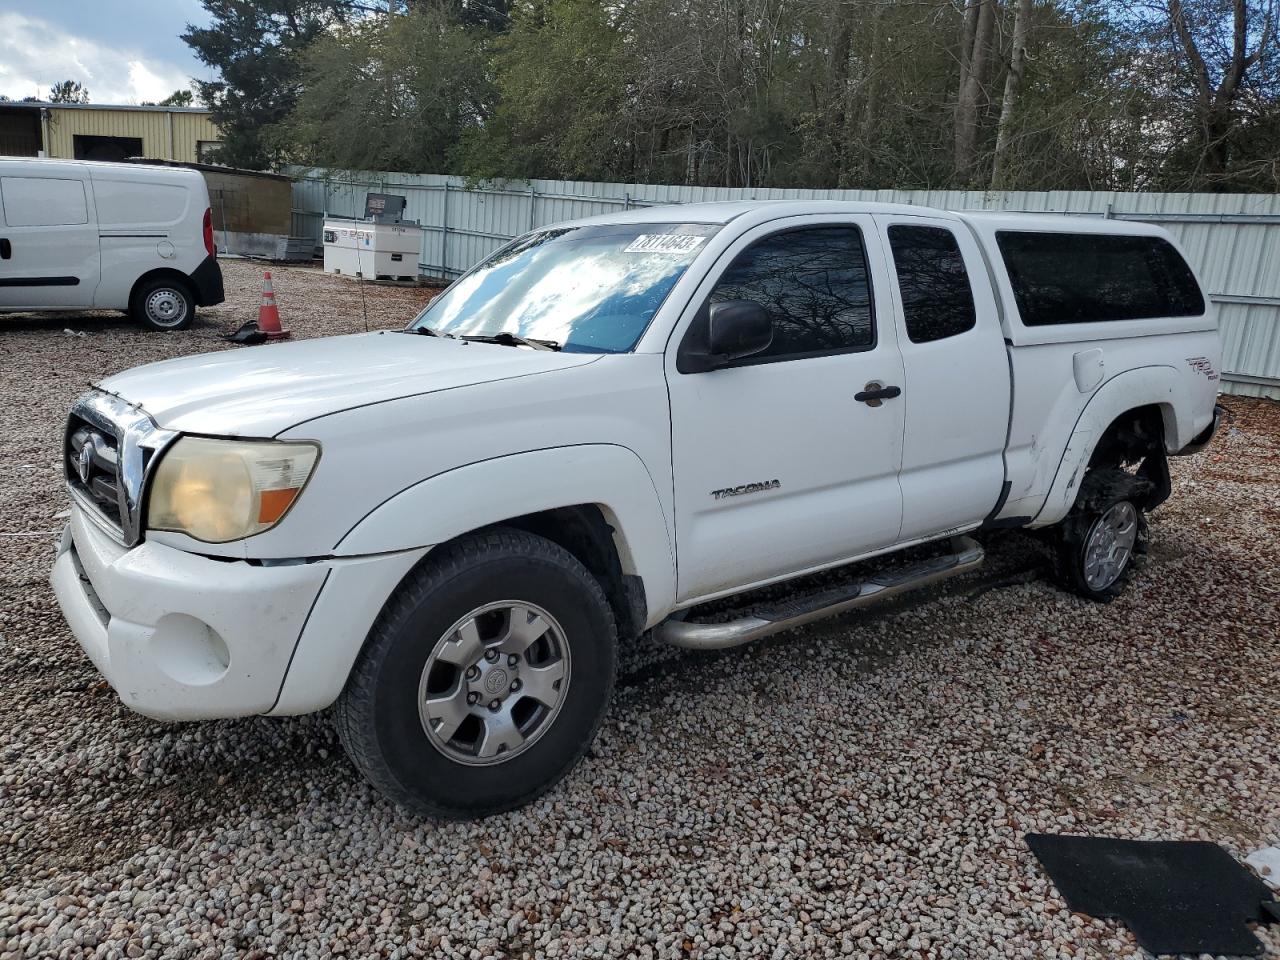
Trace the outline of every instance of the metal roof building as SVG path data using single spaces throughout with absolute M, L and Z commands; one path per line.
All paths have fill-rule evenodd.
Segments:
M 220 135 L 207 109 L 182 107 L 49 103 L 43 102 L 0 102 L 0 155 L 112 161 L 133 157 L 193 162 L 208 159 L 210 150 L 220 145 Z

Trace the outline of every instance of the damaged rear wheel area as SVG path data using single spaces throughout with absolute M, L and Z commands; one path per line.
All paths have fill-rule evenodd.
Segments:
M 1130 412 L 1110 426 L 1095 451 L 1073 507 L 1056 529 L 1053 548 L 1057 581 L 1066 589 L 1095 602 L 1109 602 L 1122 591 L 1132 569 L 1135 554 L 1146 553 L 1148 540 L 1146 513 L 1165 501 L 1170 494 L 1171 482 L 1163 438 L 1163 424 L 1158 408 L 1150 407 Z
M 1147 532 L 1143 503 L 1153 487 L 1151 481 L 1128 473 L 1118 467 L 1090 471 L 1083 483 L 1075 506 L 1056 531 L 1055 564 L 1057 579 L 1064 588 L 1096 602 L 1109 602 L 1120 593 L 1131 571 L 1134 553 L 1145 552 Z
M 1053 548 L 1057 578 L 1064 588 L 1099 603 L 1108 603 L 1120 594 L 1133 569 L 1134 554 L 1147 553 L 1147 513 L 1170 498 L 1169 458 L 1165 454 L 1164 422 L 1157 407 L 1143 407 L 1119 418 L 1108 428 L 1093 455 L 1073 507 L 1057 528 Z

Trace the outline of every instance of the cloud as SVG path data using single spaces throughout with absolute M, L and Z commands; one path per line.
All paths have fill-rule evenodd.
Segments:
M 158 101 L 176 90 L 189 88 L 190 78 L 182 69 L 166 61 L 141 56 L 136 50 L 109 47 L 70 33 L 64 29 L 39 19 L 14 12 L 0 12 L 0 92 L 16 100 L 33 94 L 45 99 L 52 84 L 68 79 L 76 80 L 88 88 L 92 103 L 136 104 L 145 100 Z
M 172 71 L 166 70 L 162 76 L 148 67 L 146 63 L 138 60 L 131 60 L 128 65 L 130 86 L 141 99 L 157 101 L 169 95 L 176 89 L 184 88 L 189 81 L 175 84 L 172 78 Z

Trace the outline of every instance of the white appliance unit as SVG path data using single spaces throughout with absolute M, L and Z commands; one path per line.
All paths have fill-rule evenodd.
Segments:
M 423 230 L 417 222 L 403 220 L 405 197 L 396 195 L 368 193 L 364 219 L 328 217 L 323 222 L 323 272 L 375 280 L 416 281 L 419 275 L 418 261 L 421 249 Z

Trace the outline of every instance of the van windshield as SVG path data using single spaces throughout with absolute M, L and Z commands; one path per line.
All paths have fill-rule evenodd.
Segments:
M 617 353 L 632 350 L 673 286 L 719 225 L 666 223 L 597 225 L 540 230 L 519 238 L 464 275 L 427 306 L 408 329 L 462 338 L 518 338 L 550 344 L 569 352 Z

